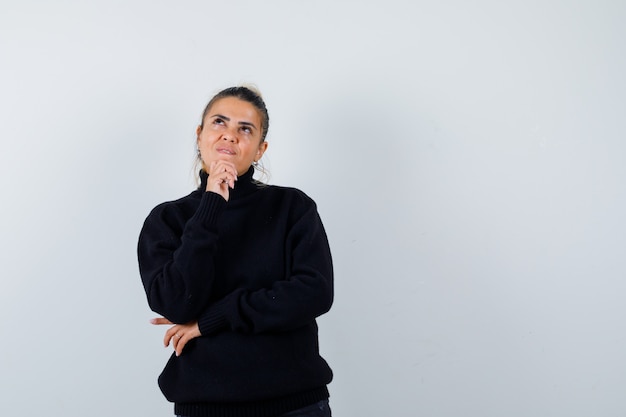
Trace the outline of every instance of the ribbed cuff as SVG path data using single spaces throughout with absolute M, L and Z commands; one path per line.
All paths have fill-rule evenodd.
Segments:
M 226 202 L 222 196 L 216 193 L 208 191 L 203 193 L 200 203 L 193 217 L 196 220 L 206 225 L 210 225 L 214 224 L 219 216 L 226 206 Z
M 211 305 L 198 319 L 198 325 L 200 332 L 203 336 L 209 335 L 228 326 L 228 322 L 225 314 L 227 310 L 228 298 L 219 301 Z

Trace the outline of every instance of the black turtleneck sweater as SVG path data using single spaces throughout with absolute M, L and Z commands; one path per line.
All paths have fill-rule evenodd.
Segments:
M 202 185 L 186 197 L 156 206 L 146 219 L 139 238 L 138 248 L 139 270 L 151 309 L 175 323 L 185 323 L 197 320 L 202 336 L 191 340 L 185 347 L 180 357 L 172 356 L 159 378 L 159 386 L 168 400 L 175 403 L 175 413 L 187 416 L 253 417 L 275 416 L 328 398 L 327 384 L 332 380 L 332 373 L 326 362 L 319 356 L 316 318 L 330 309 L 333 298 L 333 271 L 328 241 L 314 201 L 297 189 L 265 185 L 252 180 L 254 169 L 238 178 L 227 202 L 218 194 L 205 191 L 207 176 L 201 173 Z

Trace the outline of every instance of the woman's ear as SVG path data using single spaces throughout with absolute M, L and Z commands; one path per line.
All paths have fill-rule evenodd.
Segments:
M 267 150 L 268 144 L 266 141 L 263 141 L 259 146 L 254 161 L 257 162 L 261 159 L 266 150 Z
M 196 134 L 197 138 L 196 142 L 197 146 L 199 146 L 200 140 L 200 135 L 202 131 L 202 126 L 199 125 L 196 130 Z

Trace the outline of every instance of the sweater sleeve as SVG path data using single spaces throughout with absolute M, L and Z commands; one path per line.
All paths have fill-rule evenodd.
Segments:
M 326 233 L 313 200 L 308 200 L 309 204 L 305 211 L 294 223 L 286 236 L 287 266 L 287 278 L 275 282 L 271 287 L 254 290 L 239 288 L 218 301 L 211 304 L 200 316 L 198 321 L 200 332 L 205 336 L 227 329 L 243 333 L 256 333 L 288 331 L 311 323 L 314 319 L 329 310 L 333 301 L 333 272 L 331 255 Z
M 140 234 L 138 245 L 138 257 L 140 273 L 150 308 L 174 323 L 185 323 L 197 319 L 202 310 L 206 307 L 214 280 L 214 261 L 217 245 L 216 221 L 226 204 L 222 197 L 215 193 L 205 192 L 194 215 L 185 222 L 181 213 L 169 210 L 167 206 L 158 206 L 147 218 Z

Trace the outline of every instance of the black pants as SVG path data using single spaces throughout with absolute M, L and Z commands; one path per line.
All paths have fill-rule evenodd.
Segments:
M 278 417 L 331 417 L 331 412 L 328 400 L 324 400 L 317 403 L 286 413 Z

